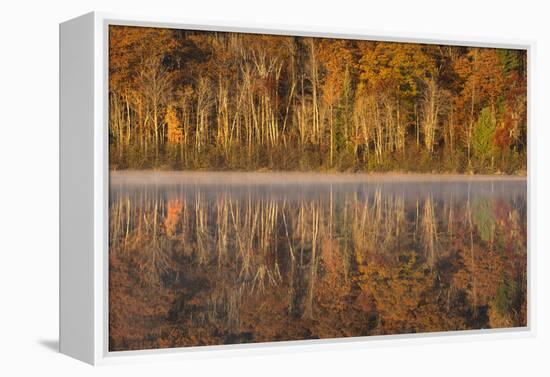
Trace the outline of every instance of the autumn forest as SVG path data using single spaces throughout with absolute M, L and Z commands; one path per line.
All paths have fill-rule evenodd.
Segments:
M 527 61 L 526 51 L 522 50 L 265 35 L 118 26 L 110 26 L 109 33 L 110 164 L 112 169 L 325 171 L 370 172 L 388 171 L 525 174 L 527 150 Z
M 109 26 L 109 351 L 118 351 L 231 344 L 527 327 L 529 322 L 527 236 L 527 54 L 525 50 L 186 30 L 129 26 Z

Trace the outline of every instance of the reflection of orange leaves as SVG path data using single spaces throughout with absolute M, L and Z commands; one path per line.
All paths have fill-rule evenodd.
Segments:
M 446 330 L 453 330 L 460 326 L 460 321 L 453 321 L 456 323 L 453 323 L 452 318 L 445 318 L 445 314 L 443 313 L 435 302 L 431 302 L 419 305 L 414 311 L 414 318 L 417 319 L 413 322 L 416 327 L 413 331 L 418 332 L 430 332 Z
M 166 230 L 167 235 L 173 235 L 176 233 L 176 229 L 180 216 L 182 212 L 182 204 L 180 200 L 176 199 L 168 201 L 167 206 L 167 215 L 165 219 L 164 223 Z
M 491 328 L 508 328 L 514 326 L 514 322 L 510 315 L 503 315 L 499 314 L 495 307 L 494 301 L 490 301 L 488 311 L 489 323 Z
M 353 307 L 364 312 L 369 312 L 374 311 L 375 307 L 375 304 L 372 295 L 370 295 L 367 291 L 363 290 L 359 293 L 359 294 L 354 302 Z
M 239 250 L 240 235 L 251 237 L 249 268 L 253 277 L 241 278 L 240 253 L 227 252 L 223 259 L 206 258 L 205 263 L 197 253 L 197 221 L 199 201 L 187 201 L 183 195 L 177 200 L 164 201 L 158 206 L 132 206 L 132 213 L 123 206 L 114 206 L 111 211 L 120 211 L 120 217 L 130 212 L 134 219 L 119 237 L 111 231 L 110 262 L 110 339 L 113 349 L 159 348 L 197 345 L 352 336 L 499 327 L 511 320 L 514 325 L 526 323 L 526 299 L 519 295 L 510 307 L 509 318 L 499 318 L 493 311 L 495 291 L 503 272 L 525 293 L 525 209 L 511 202 L 494 200 L 486 209 L 496 217 L 491 236 L 486 242 L 480 238 L 474 225 L 467 221 L 468 207 L 452 209 L 452 238 L 441 235 L 441 247 L 433 262 L 428 262 L 430 254 L 422 252 L 421 243 L 387 242 L 384 237 L 372 237 L 374 231 L 397 238 L 394 227 L 374 227 L 375 222 L 394 218 L 386 213 L 378 220 L 369 211 L 361 221 L 362 211 L 343 211 L 346 215 L 342 233 L 329 231 L 328 216 L 319 216 L 320 229 L 313 257 L 309 242 L 299 245 L 299 211 L 285 211 L 285 221 L 289 234 L 276 232 L 264 238 L 266 227 L 259 225 L 254 231 L 241 219 L 266 218 L 264 211 L 272 207 L 262 206 L 258 213 L 253 205 L 243 213 L 231 213 L 227 231 L 227 217 L 218 210 L 205 210 L 208 228 L 215 226 L 218 231 L 203 231 L 208 251 L 219 242 L 221 234 L 227 235 L 226 251 Z M 167 260 L 159 284 L 144 285 L 140 267 L 146 257 L 157 262 Z M 252 278 L 263 270 L 264 290 L 252 289 Z M 412 234 L 414 222 L 406 221 L 400 231 Z M 269 275 L 277 266 L 277 279 L 268 282 Z M 214 202 L 215 208 L 224 208 L 224 199 Z M 479 314 L 482 307 L 488 307 L 488 318 Z M 307 234 L 312 224 L 306 222 L 304 229 Z M 303 316 L 309 303 L 311 315 Z M 155 248 L 150 245 L 153 235 L 156 241 Z M 445 229 L 445 212 L 442 223 L 440 229 Z M 352 224 L 367 224 L 355 229 Z M 200 211 L 209 207 L 200 203 Z M 114 212 L 110 219 L 119 218 Z M 286 249 L 287 242 L 294 250 Z M 277 228 L 277 215 L 273 223 Z M 179 253 L 181 247 L 187 254 Z
M 109 256 L 110 271 L 109 276 L 109 322 L 110 350 L 119 350 L 134 349 L 146 347 L 160 347 L 171 346 L 164 343 L 144 343 L 142 339 L 153 338 L 159 339 L 164 326 L 150 326 L 166 316 L 170 303 L 173 299 L 172 292 L 167 291 L 160 287 L 153 287 L 145 288 L 136 280 L 132 278 L 132 267 L 135 262 L 133 258 L 134 254 L 124 254 L 113 252 Z
M 506 257 L 504 259 L 499 253 L 486 253 L 488 254 L 477 261 L 478 266 L 476 266 L 474 274 L 469 274 L 470 281 L 468 283 L 468 295 L 470 300 L 478 306 L 490 304 L 489 303 L 495 298 L 499 284 L 504 273 L 514 277 L 517 273 L 517 269 L 521 264 L 520 260 L 515 264 L 514 259 Z M 515 277 L 517 280 L 519 277 Z
M 475 246 L 473 251 L 467 248 L 462 249 L 464 267 L 457 271 L 453 276 L 452 281 L 452 285 L 456 288 L 467 291 L 470 301 L 478 305 L 485 305 L 495 294 L 499 279 L 503 270 L 503 264 L 497 253 L 484 249 Z
M 422 306 L 427 304 L 427 300 L 433 300 L 433 296 L 430 291 L 433 287 L 434 277 L 432 272 L 423 264 L 418 264 L 414 253 L 404 254 L 404 261 L 399 263 L 391 263 L 381 264 L 372 262 L 359 266 L 359 270 L 362 274 L 359 283 L 361 289 L 367 297 L 363 298 L 363 304 L 368 304 L 370 295 L 384 324 L 384 331 L 388 333 L 400 332 L 420 328 L 432 328 L 436 325 L 428 325 L 423 322 L 430 317 L 425 315 L 429 310 L 420 317 L 415 315 L 416 311 Z
M 323 263 L 323 268 L 324 272 L 320 280 L 317 292 L 317 299 L 321 307 L 330 310 L 343 310 L 345 305 L 343 298 L 349 293 L 350 283 L 347 281 L 345 268 L 344 257 L 340 252 L 337 242 L 326 237 L 322 242 L 321 247 L 321 260 Z
M 321 249 L 321 260 L 323 261 L 323 265 L 327 275 L 333 275 L 343 271 L 344 264 L 337 242 L 326 237 L 322 242 Z
M 471 272 L 464 268 L 460 268 L 452 277 L 452 283 L 451 281 L 452 286 L 460 290 L 464 290 L 465 291 L 469 289 L 469 287 L 471 280 Z
M 172 347 L 172 342 L 170 339 L 160 338 L 159 338 L 157 342 L 158 342 L 158 347 L 161 348 L 167 348 Z
M 506 201 L 501 199 L 502 200 L 495 200 L 493 207 L 495 218 L 498 224 L 499 223 L 500 223 L 508 218 L 508 214 L 510 211 L 510 206 Z

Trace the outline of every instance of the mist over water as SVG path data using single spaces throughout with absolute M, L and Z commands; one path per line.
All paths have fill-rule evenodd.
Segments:
M 525 179 L 451 176 L 389 176 L 300 174 L 224 173 L 126 173 L 111 175 L 109 214 L 110 350 L 120 350 L 373 335 L 526 326 L 527 188 Z

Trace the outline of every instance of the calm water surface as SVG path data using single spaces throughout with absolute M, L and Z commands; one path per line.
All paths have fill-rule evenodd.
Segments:
M 297 179 L 295 175 L 276 175 L 255 180 L 253 175 L 196 174 L 176 176 L 166 179 L 154 179 L 150 176 L 127 179 L 112 174 L 110 190 L 109 307 L 110 350 L 122 350 L 343 337 L 526 326 L 527 205 L 525 180 L 519 179 L 390 179 Z

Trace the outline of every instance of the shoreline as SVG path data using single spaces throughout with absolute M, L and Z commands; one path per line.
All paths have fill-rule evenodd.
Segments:
M 154 170 L 116 170 L 109 172 L 109 182 L 113 184 L 142 184 L 146 183 L 155 184 L 232 184 L 236 185 L 259 184 L 279 185 L 292 184 L 352 183 L 385 182 L 469 182 L 512 181 L 527 181 L 527 175 L 478 175 L 445 173 L 441 174 L 425 173 L 366 173 L 302 172 L 284 172 L 262 171 L 245 172 L 233 171 L 176 171 Z

